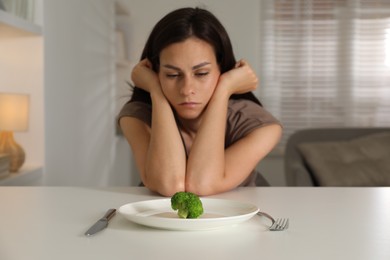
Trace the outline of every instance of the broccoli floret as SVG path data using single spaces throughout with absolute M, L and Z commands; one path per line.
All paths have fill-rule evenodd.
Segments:
M 181 218 L 197 218 L 203 214 L 203 207 L 202 203 L 200 199 L 196 194 L 189 192 L 177 192 L 172 196 L 171 201 L 171 206 L 173 210 L 178 210 L 178 216 Z

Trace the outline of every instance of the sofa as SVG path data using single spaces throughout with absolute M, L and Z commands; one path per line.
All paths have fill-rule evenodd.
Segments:
M 306 129 L 300 130 L 291 135 L 287 141 L 284 159 L 285 174 L 286 180 L 288 186 L 390 186 L 390 128 L 379 128 L 328 128 Z

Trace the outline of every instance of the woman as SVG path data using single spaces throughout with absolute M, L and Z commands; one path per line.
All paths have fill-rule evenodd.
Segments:
M 134 68 L 131 75 L 135 88 L 131 99 L 123 108 L 118 117 L 121 128 L 131 147 L 142 182 L 147 188 L 168 197 L 179 191 L 188 191 L 200 195 L 210 195 L 230 190 L 238 186 L 255 185 L 266 181 L 254 169 L 260 160 L 270 152 L 280 139 L 281 129 L 279 122 L 268 113 L 250 91 L 256 89 L 258 81 L 255 74 L 247 62 L 243 60 L 236 62 L 230 40 L 225 29 L 213 14 L 205 10 L 197 8 L 182 8 L 169 13 L 156 24 L 147 41 L 140 61 Z

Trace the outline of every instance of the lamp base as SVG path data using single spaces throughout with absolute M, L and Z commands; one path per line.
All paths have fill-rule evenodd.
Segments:
M 9 131 L 3 131 L 1 132 L 0 133 L 0 153 L 4 153 L 9 155 L 10 159 L 10 166 L 9 171 L 12 172 L 17 172 L 23 164 L 25 160 L 25 153 L 23 149 L 20 145 L 16 143 L 13 136 L 13 132 Z

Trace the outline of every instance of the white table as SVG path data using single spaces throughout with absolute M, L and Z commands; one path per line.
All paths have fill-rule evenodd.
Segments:
M 238 225 L 210 231 L 168 231 L 149 228 L 132 223 L 118 213 L 112 220 L 107 229 L 93 237 L 86 237 L 82 234 L 109 208 L 116 208 L 131 202 L 161 198 L 143 188 L 133 187 L 111 188 L 45 187 L 0 187 L 0 260 L 47 259 L 105 259 L 198 259 L 361 259 L 390 259 L 390 188 L 240 188 L 214 197 L 254 203 L 275 217 L 285 216 L 290 218 L 290 228 L 283 232 L 271 232 L 266 229 L 267 220 L 258 216 Z

